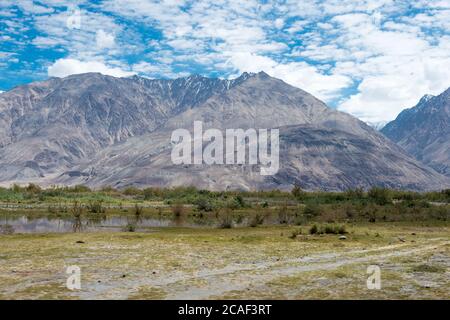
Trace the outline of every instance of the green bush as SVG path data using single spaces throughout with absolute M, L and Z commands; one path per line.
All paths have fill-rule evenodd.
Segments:
M 391 204 L 392 202 L 392 198 L 389 190 L 384 188 L 381 188 L 375 187 L 370 189 L 368 193 L 368 197 L 377 204 L 380 205 L 384 205 Z
M 175 217 L 179 217 L 183 215 L 185 211 L 185 209 L 183 205 L 181 204 L 176 204 L 170 207 L 172 212 Z
M 197 205 L 197 210 L 202 211 L 209 212 L 213 211 L 215 207 L 211 200 L 204 197 L 199 197 L 195 202 L 196 207 Z
M 315 224 L 310 228 L 309 233 L 312 235 L 317 234 L 319 233 L 319 229 L 317 225 Z
M 252 217 L 249 221 L 249 227 L 257 227 L 258 225 L 262 225 L 264 222 L 264 216 L 262 214 L 256 213 L 256 214 L 252 216 Z
M 310 228 L 309 233 L 312 234 L 340 234 L 342 235 L 347 233 L 345 225 L 330 224 L 322 225 L 319 226 L 315 224 Z
M 232 228 L 233 225 L 233 221 L 231 211 L 227 209 L 225 209 L 221 211 L 219 215 L 219 228 L 225 229 L 229 229 Z
M 127 187 L 121 192 L 125 195 L 130 196 L 134 196 L 141 195 L 143 193 L 142 190 L 139 189 L 135 187 Z
M 124 226 L 122 230 L 125 232 L 135 232 L 136 230 L 136 225 L 133 223 L 129 223 L 125 226 Z
M 298 185 L 295 185 L 291 191 L 292 196 L 299 200 L 304 200 L 306 198 L 307 194 L 306 192 L 301 189 Z
M 106 211 L 106 210 L 103 206 L 102 201 L 93 201 L 95 202 L 90 202 L 87 207 L 89 213 L 99 214 L 101 213 L 105 213 Z
M 289 219 L 289 214 L 287 204 L 285 204 L 279 208 L 278 213 L 278 222 L 281 224 L 287 224 Z
M 312 203 L 310 203 L 306 205 L 304 209 L 304 214 L 308 217 L 314 217 L 319 216 L 322 212 L 321 208 L 319 205 Z

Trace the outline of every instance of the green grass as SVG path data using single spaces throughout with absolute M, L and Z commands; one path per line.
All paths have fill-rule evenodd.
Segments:
M 151 228 L 144 232 L 41 234 L 22 234 L 0 235 L 0 292 L 8 294 L 8 299 L 58 299 L 115 297 L 125 291 L 127 299 L 150 299 L 165 298 L 187 288 L 207 289 L 210 283 L 196 276 L 199 271 L 221 270 L 232 267 L 250 266 L 269 263 L 283 263 L 300 257 L 328 254 L 347 254 L 353 250 L 367 250 L 399 245 L 409 248 L 419 248 L 433 239 L 448 239 L 449 227 L 448 222 L 436 221 L 421 225 L 409 222 L 393 223 L 363 223 L 347 224 L 347 240 L 341 242 L 335 234 L 308 234 L 311 223 L 301 227 L 285 225 L 281 226 L 265 226 L 224 229 L 213 228 Z M 256 298 L 263 294 L 271 298 L 347 298 L 370 297 L 371 292 L 366 292 L 359 277 L 365 276 L 365 266 L 356 265 L 316 272 L 287 275 L 268 279 L 262 292 L 259 287 L 223 294 L 218 297 Z M 387 269 L 382 272 L 391 281 L 385 283 L 387 290 L 377 294 L 382 298 L 399 297 L 398 289 L 408 283 L 404 274 Z M 82 288 L 81 292 L 71 292 L 64 288 L 66 276 L 65 269 L 69 265 L 79 265 L 82 270 Z M 410 261 L 394 262 L 406 270 L 410 270 L 424 260 L 422 256 L 408 255 Z M 93 289 L 102 284 L 111 285 L 115 289 L 106 295 Z M 317 278 L 330 278 L 332 291 L 321 288 Z M 173 279 L 181 274 L 182 280 L 162 286 L 158 285 L 160 279 Z M 247 270 L 248 277 L 260 273 L 264 281 L 266 269 Z M 418 297 L 425 294 L 421 288 L 417 288 Z M 437 277 L 444 277 L 446 273 L 434 272 Z M 435 294 L 445 296 L 445 292 L 440 289 Z M 448 252 L 449 246 L 435 251 Z M 307 283 L 314 284 L 308 292 Z M 405 239 L 405 243 L 399 242 L 399 238 Z M 295 267 L 295 262 L 287 265 Z M 424 254 L 434 253 L 427 250 Z

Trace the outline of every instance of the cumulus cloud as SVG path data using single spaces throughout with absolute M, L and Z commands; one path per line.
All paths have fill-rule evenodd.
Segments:
M 360 58 L 347 59 L 343 58 L 337 59 L 336 66 L 334 72 L 351 77 L 359 82 L 356 93 L 348 97 L 344 97 L 338 107 L 342 111 L 348 112 L 367 122 L 385 122 L 393 119 L 405 108 L 414 106 L 424 94 L 439 94 L 450 86 L 450 69 L 445 67 L 450 61 L 450 57 L 448 49 L 448 37 L 435 36 L 422 30 L 415 25 L 411 25 L 400 22 L 393 23 L 388 21 L 383 24 L 378 23 L 369 15 L 358 14 L 357 18 L 353 15 L 336 16 L 333 20 L 338 22 L 339 27 L 344 28 L 343 35 L 336 37 L 333 41 L 350 52 L 359 52 Z
M 52 77 L 65 77 L 69 75 L 93 72 L 96 72 L 116 77 L 126 77 L 136 74 L 133 72 L 125 71 L 118 67 L 113 67 L 107 66 L 104 62 L 100 61 L 82 61 L 75 59 L 59 59 L 52 65 L 48 67 L 48 75 Z
M 115 39 L 113 34 L 106 33 L 103 29 L 101 29 L 97 31 L 96 36 L 96 44 L 98 49 L 112 48 L 115 44 Z
M 81 28 L 73 30 L 67 30 L 66 22 L 70 11 L 63 8 L 73 3 L 67 0 L 50 0 L 37 2 L 29 0 L 4 0 L 0 5 L 0 14 L 4 17 L 0 22 L 0 41 L 5 41 L 12 52 L 25 52 L 24 42 L 35 46 L 35 52 L 47 52 L 51 49 L 60 58 L 48 68 L 48 75 L 59 76 L 84 72 L 98 72 L 119 76 L 136 73 L 149 77 L 174 77 L 193 72 L 214 76 L 231 77 L 245 71 L 256 72 L 263 70 L 271 75 L 310 92 L 331 105 L 369 122 L 391 121 L 403 108 L 413 106 L 425 93 L 438 94 L 450 86 L 450 38 L 447 32 L 450 28 L 450 4 L 446 1 L 429 0 L 407 1 L 381 0 L 324 0 L 246 1 L 224 0 L 219 1 L 201 0 L 162 1 L 150 0 L 105 0 L 95 5 L 81 0 Z M 44 54 L 36 60 L 49 64 Z M 23 36 L 32 29 L 32 40 Z M 8 63 L 9 57 L 0 61 L 3 65 Z M 15 16 L 21 10 L 23 16 Z
M 330 100 L 338 96 L 341 90 L 351 85 L 352 81 L 349 77 L 340 75 L 333 74 L 327 75 L 322 73 L 319 69 L 304 62 L 299 62 L 279 63 L 270 58 L 250 53 L 231 53 L 230 51 L 228 62 L 240 72 L 255 72 L 264 71 L 272 76 L 283 80 L 292 85 L 307 91 L 325 101 Z

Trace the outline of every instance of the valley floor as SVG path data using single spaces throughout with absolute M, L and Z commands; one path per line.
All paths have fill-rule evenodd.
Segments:
M 309 226 L 264 226 L 227 229 L 207 228 L 151 228 L 139 233 L 101 233 L 23 234 L 0 235 L 0 299 L 256 299 L 260 298 L 275 299 L 450 299 L 450 226 L 448 222 L 434 223 L 375 223 L 347 225 L 346 240 L 338 235 L 309 235 Z M 81 270 L 81 289 L 72 291 L 66 288 L 66 268 L 73 265 L 79 266 Z M 378 265 L 381 271 L 381 290 L 368 290 L 367 285 L 367 269 L 369 265 Z

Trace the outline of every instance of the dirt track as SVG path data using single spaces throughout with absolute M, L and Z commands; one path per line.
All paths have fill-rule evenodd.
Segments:
M 450 245 L 450 241 L 441 238 L 429 239 L 428 243 L 419 247 L 415 244 L 396 244 L 373 249 L 359 250 L 336 254 L 332 253 L 314 255 L 274 262 L 262 262 L 246 265 L 233 265 L 220 269 L 203 269 L 190 276 L 182 274 L 169 274 L 157 278 L 143 275 L 130 281 L 119 282 L 115 284 L 100 286 L 96 285 L 86 287 L 88 291 L 79 296 L 84 299 L 102 299 L 106 298 L 127 299 L 134 288 L 141 287 L 164 288 L 167 299 L 205 299 L 225 296 L 229 293 L 245 292 L 248 288 L 263 287 L 269 282 L 285 276 L 295 276 L 302 273 L 334 270 L 346 266 L 363 264 L 365 266 L 372 264 L 378 265 L 387 263 L 391 258 L 412 256 L 419 257 L 425 253 L 435 252 Z M 446 264 L 450 268 L 450 256 L 447 255 Z

